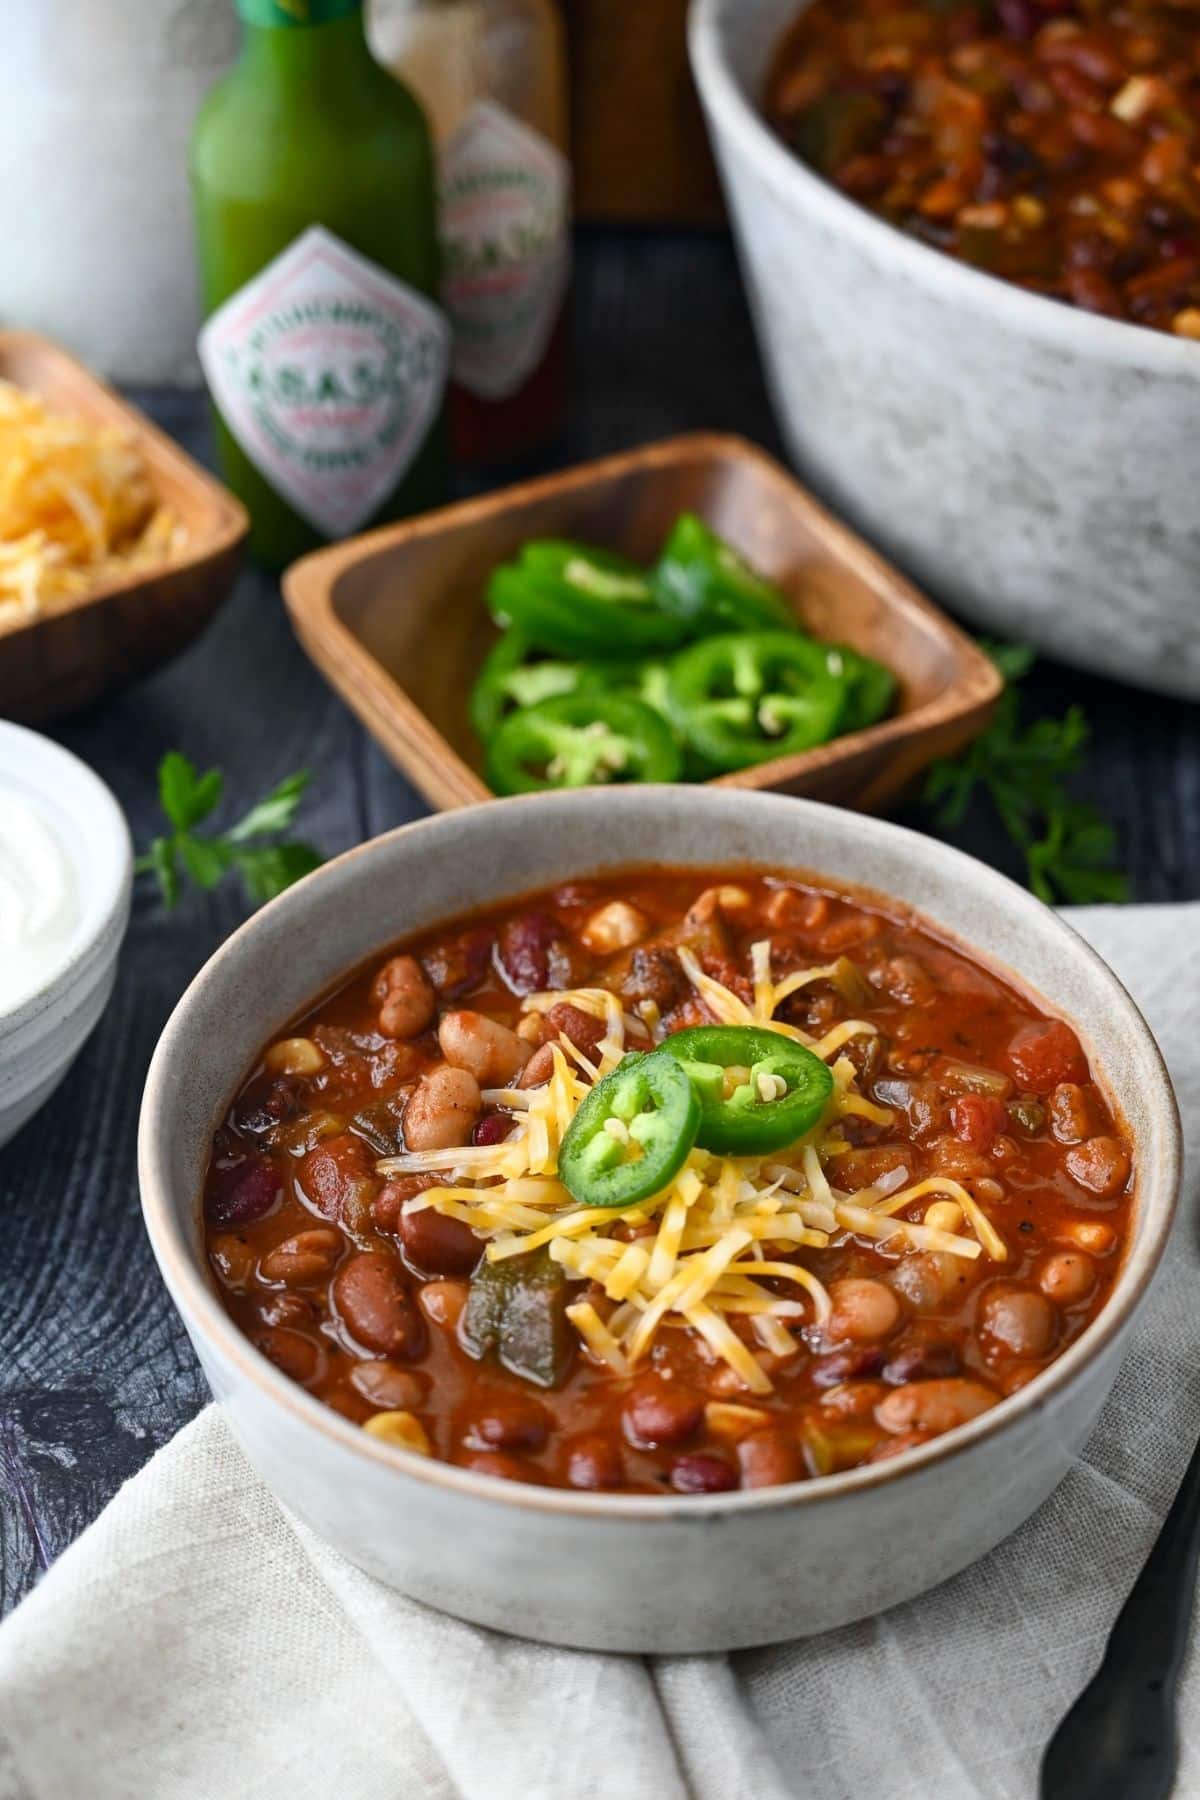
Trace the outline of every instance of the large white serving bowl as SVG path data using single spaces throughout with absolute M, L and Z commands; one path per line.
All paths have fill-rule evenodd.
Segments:
M 250 1459 L 285 1504 L 362 1568 L 437 1608 L 509 1632 L 576 1646 L 633 1651 L 703 1651 L 775 1641 L 841 1624 L 908 1598 L 961 1569 L 1018 1526 L 1059 1482 L 1102 1406 L 1168 1233 L 1181 1168 L 1179 1125 L 1169 1080 L 1147 1025 L 1110 970 L 1053 912 L 992 870 L 932 840 L 876 820 L 793 798 L 710 789 L 627 787 L 520 798 L 454 811 L 383 836 L 323 868 L 252 917 L 205 966 L 170 1017 L 150 1069 L 141 1115 L 139 1165 L 145 1219 L 156 1256 L 215 1393 Z M 601 1495 L 509 1483 L 388 1447 L 293 1384 L 252 1347 L 221 1306 L 202 1246 L 201 1191 L 213 1131 L 264 1043 L 319 994 L 402 935 L 492 901 L 574 877 L 644 865 L 760 864 L 811 872 L 896 898 L 1072 1019 L 1134 1141 L 1138 1174 L 1132 1245 L 1104 1312 L 1044 1374 L 969 1425 L 898 1460 L 798 1485 L 697 1498 Z
M 0 720 L 0 788 L 13 792 L 47 822 L 73 871 L 79 912 L 59 959 L 32 993 L 0 1014 L 0 1146 L 7 1142 L 51 1096 L 104 1011 L 114 984 L 118 955 L 129 917 L 132 879 L 132 851 L 126 819 L 109 789 L 83 762 L 40 733 Z
M 1017 288 L 922 245 L 848 200 L 803 165 L 764 123 L 759 106 L 774 47 L 804 0 L 691 0 L 690 52 L 737 235 L 744 275 L 776 412 L 791 454 L 810 482 L 932 593 L 988 627 L 1029 640 L 1078 665 L 1189 698 L 1200 695 L 1200 344 L 1073 309 Z

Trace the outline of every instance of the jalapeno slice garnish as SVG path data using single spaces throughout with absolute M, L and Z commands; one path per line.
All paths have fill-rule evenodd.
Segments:
M 659 606 L 654 586 L 639 568 L 614 555 L 561 540 L 540 540 L 525 546 L 516 564 L 507 564 L 493 572 L 486 595 L 489 609 L 499 625 L 514 625 L 538 648 L 560 657 L 636 657 L 679 646 L 688 634 L 683 626 Z
M 707 639 L 680 653 L 672 663 L 668 696 L 673 718 L 695 753 L 723 769 L 734 770 L 813 748 L 837 734 L 847 701 L 848 678 L 830 667 L 826 647 L 797 633 L 731 633 Z
M 701 1121 L 696 1140 L 700 1147 L 718 1153 L 741 1155 L 766 1154 L 794 1143 L 819 1122 L 833 1090 L 833 1077 L 827 1065 L 810 1050 L 777 1032 L 755 1027 L 703 1026 L 679 1031 L 665 1039 L 660 1049 L 678 1060 L 700 1097 Z
M 685 624 L 691 637 L 735 630 L 795 630 L 796 618 L 779 589 L 756 573 L 734 549 L 691 512 L 679 516 L 653 573 L 661 606 Z
M 668 724 L 649 707 L 627 695 L 590 690 L 552 699 L 513 713 L 497 728 L 487 749 L 487 779 L 497 794 L 512 794 L 617 782 L 668 782 L 679 778 L 682 756 Z
M 646 1054 L 627 1054 L 613 1071 L 598 1082 L 580 1106 L 561 1144 L 558 1160 L 558 1176 L 579 1204 L 590 1207 L 623 1208 L 651 1198 L 670 1184 L 694 1144 L 701 1117 L 701 1103 L 681 1063 L 659 1049 Z
M 864 729 L 887 716 L 891 711 L 895 700 L 897 684 L 892 672 L 877 661 L 843 645 L 825 646 L 827 663 L 832 673 L 845 678 L 847 683 L 847 699 L 838 730 L 844 733 Z

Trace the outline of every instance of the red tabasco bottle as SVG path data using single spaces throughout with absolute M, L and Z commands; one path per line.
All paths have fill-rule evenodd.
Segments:
M 564 423 L 566 389 L 566 299 L 570 270 L 570 167 L 566 157 L 567 115 L 564 30 L 553 0 L 370 0 L 369 23 L 372 46 L 382 62 L 416 92 L 431 120 L 438 152 L 439 227 L 445 268 L 443 296 L 453 331 L 451 406 L 452 439 L 458 460 L 475 464 L 519 455 L 550 440 Z
M 201 359 L 216 410 L 222 471 L 251 513 L 253 550 L 276 566 L 329 539 L 438 502 L 444 487 L 443 406 L 450 333 L 440 304 L 432 145 L 420 105 L 369 54 L 360 0 L 236 0 L 243 23 L 242 56 L 202 107 L 192 138 L 191 169 L 207 323 L 200 338 Z

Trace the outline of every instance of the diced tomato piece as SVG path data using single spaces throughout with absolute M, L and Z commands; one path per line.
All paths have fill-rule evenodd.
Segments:
M 978 1150 L 987 1151 L 1007 1125 L 1007 1111 L 1003 1102 L 997 1098 L 970 1093 L 956 1097 L 950 1108 L 950 1121 L 955 1135 L 963 1142 Z
M 1047 1094 L 1060 1083 L 1085 1083 L 1089 1078 L 1088 1064 L 1076 1033 L 1062 1020 L 1038 1020 L 1021 1027 L 1010 1042 L 1007 1054 L 1012 1072 L 1023 1090 L 1037 1094 Z

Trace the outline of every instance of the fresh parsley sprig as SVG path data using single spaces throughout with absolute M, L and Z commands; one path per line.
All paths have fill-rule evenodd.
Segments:
M 184 875 L 202 889 L 213 889 L 232 868 L 239 871 L 250 899 L 258 903 L 266 902 L 321 864 L 323 857 L 308 844 L 294 840 L 267 842 L 289 830 L 310 776 L 301 770 L 284 779 L 227 831 L 200 836 L 193 828 L 210 818 L 221 800 L 225 781 L 221 771 L 215 768 L 202 773 L 177 750 L 164 755 L 158 770 L 159 803 L 173 830 L 154 839 L 146 852 L 136 860 L 135 870 L 155 875 L 165 907 L 172 909 L 178 900 Z
M 1047 903 L 1121 902 L 1128 898 L 1128 878 L 1116 868 L 1117 834 L 1097 807 L 1073 797 L 1069 783 L 1081 768 L 1090 733 L 1082 708 L 1073 704 L 1061 719 L 1041 718 L 1023 725 L 1018 685 L 1035 661 L 1034 652 L 1024 645 L 986 643 L 982 645 L 1005 677 L 1005 686 L 990 726 L 959 758 L 935 761 L 928 773 L 923 797 L 941 826 L 950 830 L 959 827 L 979 794 L 990 800 L 1006 831 L 1025 858 L 1028 886 Z

